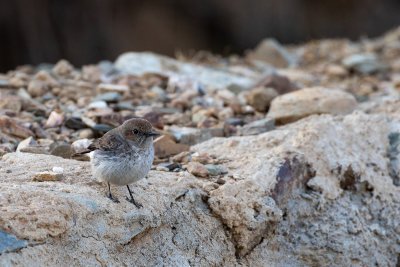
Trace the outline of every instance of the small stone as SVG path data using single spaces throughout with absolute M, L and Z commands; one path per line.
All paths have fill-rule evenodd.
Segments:
M 183 152 L 182 152 L 170 158 L 171 161 L 174 162 L 178 162 L 185 163 L 189 162 L 190 157 L 191 153 L 189 151 L 185 151 Z
M 169 163 L 165 163 L 159 164 L 162 166 L 166 168 L 170 171 L 174 170 L 178 168 L 178 169 L 182 168 L 182 164 L 181 164 L 177 162 L 167 162 Z
M 265 132 L 270 131 L 275 129 L 275 120 L 271 118 L 266 118 L 268 119 L 258 120 L 245 125 L 238 130 L 238 134 L 243 136 L 260 134 Z
M 105 124 L 96 124 L 95 126 L 94 124 L 93 130 L 97 132 L 101 132 L 105 133 L 114 128 L 110 126 Z
M 161 113 L 155 112 L 150 112 L 145 114 L 144 114 L 143 118 L 149 121 L 153 126 L 154 127 L 159 129 L 163 129 L 164 126 L 163 121 L 163 116 Z
M 194 154 L 194 156 L 193 154 L 190 161 L 193 162 L 198 162 L 204 164 L 210 164 L 214 162 L 214 161 L 210 156 L 206 155 L 198 155 Z
M 269 108 L 271 102 L 278 94 L 276 90 L 272 88 L 258 87 L 253 89 L 252 89 L 247 96 L 247 103 L 253 107 L 256 110 L 260 112 L 266 112 Z
M 277 122 L 281 124 L 295 121 L 313 114 L 322 114 L 326 113 L 338 115 L 339 114 L 346 114 L 352 112 L 357 105 L 357 102 L 353 95 L 343 91 L 337 90 L 333 90 L 320 87 L 313 87 L 296 91 L 283 95 L 277 97 L 271 102 L 271 106 L 267 115 L 267 117 L 274 118 Z
M 71 158 L 71 157 L 73 153 L 71 145 L 66 143 L 53 143 L 51 147 L 50 148 L 50 154 L 56 156 L 58 156 L 64 158 Z
M 158 138 L 154 141 L 155 155 L 160 158 L 162 158 L 166 157 L 180 153 L 184 151 L 188 151 L 189 150 L 189 146 L 187 145 L 175 143 L 171 138 L 165 135 L 162 135 L 162 136 Z
M 217 184 L 222 185 L 226 183 L 226 181 L 224 179 L 220 178 L 218 178 L 216 182 Z
M 294 64 L 296 61 L 295 57 L 288 52 L 285 48 L 274 39 L 264 39 L 254 50 L 247 55 L 247 58 L 251 60 L 258 60 L 266 62 L 270 64 L 275 67 L 281 68 L 285 68 L 289 66 Z
M 92 130 L 90 129 L 81 129 L 83 130 L 79 131 L 79 138 L 84 139 L 88 139 L 93 138 L 94 134 Z
M 0 115 L 0 132 L 14 136 L 22 138 L 26 138 L 30 136 L 34 136 L 34 134 L 29 128 L 25 126 L 13 119 L 5 115 Z
M 22 97 L 12 95 L 0 94 L 0 110 L 9 110 L 17 113 L 21 111 L 23 99 Z
M 66 76 L 70 74 L 74 69 L 74 67 L 66 60 L 62 59 L 53 67 L 53 71 L 59 75 L 62 76 Z
M 102 116 L 100 119 L 100 123 L 112 126 L 113 127 L 117 127 L 121 125 L 122 125 L 125 120 L 130 118 L 131 117 L 126 118 L 120 114 L 118 113 L 111 113 L 113 114 Z
M 63 175 L 62 173 L 51 172 L 45 171 L 46 172 L 42 172 L 35 174 L 35 176 L 30 180 L 39 182 L 50 181 L 59 181 L 62 179 Z
M 108 103 L 116 103 L 121 100 L 121 94 L 117 92 L 109 92 L 107 93 L 101 94 L 96 97 L 95 99 L 100 101 L 104 101 Z
M 279 95 L 298 90 L 298 87 L 294 84 L 285 76 L 280 75 L 276 74 L 272 74 L 272 75 L 268 74 L 257 82 L 254 87 L 258 87 L 273 88 Z
M 72 129 L 76 130 L 83 129 L 88 127 L 82 120 L 81 118 L 77 117 L 70 117 L 66 119 L 64 125 L 69 128 Z
M 0 156 L 2 156 L 7 153 L 12 152 L 14 151 L 15 147 L 16 146 L 10 143 L 3 143 L 5 144 L 0 144 Z
M 60 167 L 54 166 L 52 169 L 53 172 L 62 174 L 63 172 L 64 174 L 64 168 Z
M 378 61 L 378 60 L 374 54 L 356 54 L 345 58 L 342 60 L 342 64 L 346 67 L 357 72 L 365 74 L 370 74 L 378 72 L 384 72 L 388 70 L 388 65 L 382 62 Z
M 63 124 L 64 120 L 64 117 L 62 113 L 58 113 L 57 111 L 52 111 L 50 114 L 48 119 L 45 124 L 45 128 L 50 128 L 57 127 Z
M 28 137 L 28 138 L 20 142 L 17 147 L 16 151 L 18 152 L 22 152 L 38 154 L 48 154 L 48 153 L 44 147 L 38 144 L 34 138 L 32 137 Z
M 199 129 L 187 127 L 170 126 L 169 130 L 180 143 L 183 144 L 192 145 L 200 143 L 210 139 L 213 137 L 223 137 L 224 133 L 223 128 L 207 128 Z
M 231 107 L 226 107 L 228 108 L 224 108 L 219 112 L 218 112 L 217 116 L 219 120 L 223 121 L 228 119 L 234 117 L 234 112 Z
M 101 109 L 106 108 L 108 107 L 106 102 L 102 100 L 98 100 L 100 101 L 96 101 L 89 104 L 88 108 L 91 109 Z
M 50 88 L 49 87 L 45 82 L 37 80 L 32 80 L 29 84 L 27 90 L 31 97 L 38 97 L 42 96 L 48 92 L 49 92 Z
M 170 171 L 167 167 L 163 166 L 156 166 L 156 170 L 159 171 L 163 171 L 167 172 Z
M 198 162 L 189 162 L 189 165 L 188 163 L 187 168 L 188 172 L 196 176 L 201 177 L 207 177 L 208 175 L 208 169 L 202 164 Z
M 209 175 L 214 176 L 220 175 L 222 172 L 220 166 L 211 164 L 208 164 L 204 166 L 207 168 L 208 172 Z
M 223 122 L 226 124 L 232 125 L 235 126 L 240 126 L 244 125 L 244 120 L 241 118 L 231 118 L 227 119 Z
M 77 140 L 71 144 L 71 148 L 74 154 L 75 153 L 80 153 L 86 151 L 89 146 L 91 143 L 92 142 L 88 139 L 81 139 Z
M 23 98 L 24 99 L 31 99 L 31 95 L 27 92 L 25 88 L 20 88 L 19 90 L 18 88 L 17 95 Z
M 129 87 L 126 85 L 120 85 L 110 84 L 100 83 L 97 88 L 99 92 L 115 92 L 124 93 L 129 91 Z

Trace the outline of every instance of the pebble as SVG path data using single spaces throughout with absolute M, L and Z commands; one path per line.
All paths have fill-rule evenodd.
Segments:
M 285 76 L 276 74 L 267 74 L 266 76 L 261 78 L 255 85 L 254 87 L 256 87 L 273 88 L 279 95 L 294 91 L 298 89 L 298 87 L 293 83 Z
M 38 154 L 48 154 L 48 153 L 45 148 L 45 147 L 39 145 L 33 137 L 28 137 L 19 143 L 16 150 L 18 152 L 24 152 Z
M 108 107 L 106 102 L 103 100 L 98 100 L 100 101 L 96 101 L 89 104 L 88 108 L 91 109 L 101 109 L 106 108 Z
M 258 60 L 266 62 L 277 68 L 285 68 L 291 65 L 295 64 L 296 60 L 294 56 L 289 53 L 279 42 L 274 39 L 264 39 L 258 44 L 256 48 L 248 54 L 247 58 L 251 60 Z
M 64 173 L 64 168 L 60 167 L 54 166 L 52 169 L 53 172 L 61 174 Z
M 70 74 L 74 69 L 72 65 L 66 60 L 62 59 L 63 60 L 58 61 L 54 67 L 53 66 L 53 71 L 59 75 L 62 76 L 66 76 Z
M 129 87 L 125 85 L 108 84 L 102 83 L 100 84 L 99 84 L 97 88 L 99 92 L 115 92 L 124 93 L 129 91 Z
M 184 151 L 188 151 L 190 147 L 188 145 L 182 144 L 177 143 L 170 138 L 169 136 L 163 135 L 162 135 L 154 141 L 155 155 L 160 158 L 169 157 L 167 156 L 175 155 Z
M 79 131 L 79 138 L 84 139 L 89 139 L 94 137 L 94 134 L 92 130 L 90 129 L 83 129 Z
M 105 133 L 114 128 L 110 126 L 105 124 L 96 124 L 95 126 L 94 124 L 93 130 L 97 132 L 101 132 Z
M 247 96 L 247 103 L 253 107 L 256 110 L 260 112 L 266 112 L 268 109 L 272 100 L 277 96 L 278 96 L 278 92 L 274 89 L 272 88 L 258 87 L 252 89 Z
M 160 164 L 161 166 L 166 167 L 169 171 L 173 171 L 173 170 L 182 168 L 182 164 L 178 162 L 167 162 L 169 163 L 164 163 Z
M 64 121 L 64 117 L 62 113 L 58 113 L 57 111 L 52 111 L 48 119 L 45 124 L 45 128 L 51 128 L 56 127 L 62 125 Z
M 32 179 L 30 180 L 39 182 L 52 181 L 59 181 L 63 178 L 63 174 L 61 173 L 45 171 L 45 172 L 36 173 Z
M 210 164 L 206 164 L 205 166 L 208 171 L 208 174 L 212 176 L 216 176 L 221 174 L 222 172 L 221 168 L 219 167 L 221 166 Z
M 50 88 L 49 87 L 45 82 L 37 80 L 32 80 L 29 84 L 27 90 L 28 93 L 33 97 L 38 97 L 42 96 L 48 92 L 49 92 Z
M 295 121 L 297 120 L 313 114 L 322 114 L 327 113 L 336 115 L 341 114 L 346 114 L 352 112 L 357 105 L 357 102 L 354 96 L 344 91 L 329 89 L 321 87 L 313 87 L 296 91 L 283 95 L 277 97 L 271 102 L 271 106 L 267 115 L 267 117 L 274 118 L 276 122 L 281 124 Z
M 0 132 L 14 136 L 22 138 L 26 138 L 30 136 L 34 136 L 34 133 L 27 127 L 17 121 L 16 120 L 5 115 L 0 115 Z
M 76 130 L 83 129 L 88 127 L 82 120 L 81 118 L 77 117 L 70 117 L 66 119 L 64 125 L 69 128 L 72 129 Z
M 88 139 L 80 139 L 75 141 L 71 144 L 71 148 L 74 153 L 80 153 L 86 151 L 87 147 L 91 144 L 91 141 Z
M 187 166 L 187 171 L 192 174 L 199 177 L 207 177 L 208 175 L 208 169 L 202 164 L 198 162 L 189 162 L 189 164 Z
M 116 103 L 121 100 L 121 94 L 117 92 L 109 92 L 107 93 L 101 94 L 96 97 L 95 99 L 99 101 L 104 101 L 108 103 Z
M 384 72 L 388 70 L 388 65 L 382 62 L 378 61 L 378 60 L 374 54 L 355 54 L 345 58 L 342 60 L 342 64 L 346 67 L 357 72 L 365 74 L 370 74 L 378 72 Z
M 270 131 L 275 129 L 275 120 L 271 118 L 266 118 L 268 119 L 258 120 L 245 125 L 238 130 L 238 135 L 244 136 L 251 135 L 255 135 Z
M 50 147 L 50 154 L 56 156 L 64 158 L 71 158 L 73 151 L 71 145 L 66 143 L 53 143 Z
M 173 135 L 181 144 L 194 145 L 205 141 L 210 139 L 214 137 L 220 137 L 224 136 L 224 132 L 223 128 L 206 128 L 200 129 L 187 127 L 183 127 L 175 126 L 176 125 L 169 127 L 169 130 Z

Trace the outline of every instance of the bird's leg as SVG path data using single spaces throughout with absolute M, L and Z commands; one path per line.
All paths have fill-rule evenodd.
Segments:
M 113 202 L 118 203 L 119 203 L 119 200 L 116 199 L 112 197 L 111 191 L 110 188 L 110 184 L 108 181 L 107 185 L 108 183 L 108 193 L 107 197 L 113 201 Z
M 129 187 L 129 185 L 127 185 L 127 187 L 131 198 L 130 200 L 127 196 L 126 199 L 126 200 L 133 204 L 139 209 L 143 206 L 139 204 L 137 203 L 136 203 L 134 199 L 131 191 Z

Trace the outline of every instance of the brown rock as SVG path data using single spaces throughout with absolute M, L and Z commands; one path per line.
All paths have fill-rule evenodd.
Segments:
M 201 177 L 207 177 L 208 175 L 208 171 L 206 167 L 202 164 L 198 162 L 189 162 L 188 166 L 187 167 L 188 172 L 196 176 Z
M 268 75 L 260 79 L 255 85 L 255 87 L 262 87 L 271 88 L 275 89 L 278 94 L 284 94 L 293 91 L 298 90 L 298 87 L 294 84 L 286 77 L 281 75 L 273 74 L 272 75 Z
M 187 145 L 175 143 L 169 136 L 164 135 L 154 140 L 155 156 L 156 156 L 160 158 L 166 157 L 180 153 L 184 151 L 188 151 L 190 147 Z
M 285 123 L 294 121 L 313 114 L 322 114 L 326 113 L 335 114 L 343 114 L 350 113 L 358 105 L 353 95 L 343 91 L 327 89 L 320 87 L 313 87 L 296 91 L 283 95 L 277 97 L 272 101 L 270 109 L 267 116 L 273 118 L 280 123 Z
M 32 137 L 28 137 L 19 143 L 17 148 L 16 151 L 19 152 L 24 152 L 38 154 L 48 154 L 45 147 L 38 144 L 34 138 Z
M 4 110 L 5 109 L 10 110 L 14 112 L 20 112 L 23 104 L 23 98 L 22 98 L 18 96 L 4 94 L 0 94 L 0 110 Z
M 26 138 L 30 136 L 34 136 L 34 134 L 30 129 L 25 126 L 24 126 L 15 120 L 5 115 L 0 115 L 0 130 L 4 133 L 14 136 L 22 138 Z
M 53 71 L 59 75 L 62 76 L 66 76 L 70 74 L 74 69 L 72 65 L 66 60 L 62 59 L 53 67 Z
M 153 126 L 154 127 L 159 129 L 163 129 L 164 126 L 163 121 L 163 114 L 156 112 L 149 112 L 144 115 L 143 118 L 149 121 Z
M 182 152 L 170 158 L 170 161 L 175 162 L 187 163 L 189 161 L 191 153 L 189 151 L 185 151 L 183 152 Z
M 257 60 L 264 61 L 270 64 L 275 67 L 281 68 L 285 68 L 289 66 L 295 62 L 294 56 L 290 54 L 287 50 L 274 39 L 264 39 L 254 50 L 247 55 L 248 59 L 253 60 Z
M 63 175 L 62 173 L 51 172 L 45 171 L 47 172 L 41 172 L 36 174 L 32 179 L 32 181 L 42 182 L 47 181 L 59 181 L 62 179 Z
M 72 148 L 70 144 L 62 143 L 63 144 L 54 143 L 50 148 L 50 153 L 51 155 L 58 156 L 64 158 L 71 158 L 73 152 Z
M 247 103 L 250 105 L 256 110 L 260 112 L 266 112 L 268 109 L 272 100 L 278 95 L 277 91 L 272 88 L 258 87 L 253 89 L 252 89 L 247 96 Z
M 43 95 L 48 92 L 49 92 L 50 88 L 45 82 L 37 80 L 32 80 L 29 84 L 27 90 L 29 94 L 33 97 L 39 97 Z

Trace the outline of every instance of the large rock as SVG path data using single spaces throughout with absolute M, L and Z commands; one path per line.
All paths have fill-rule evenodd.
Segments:
M 388 165 L 389 133 L 400 130 L 396 122 L 388 122 L 384 116 L 357 112 L 346 116 L 323 115 L 310 117 L 257 136 L 215 138 L 192 147 L 193 152 L 213 158 L 229 172 L 222 177 L 197 178 L 186 172 L 179 173 L 151 171 L 147 177 L 132 186 L 137 201 L 143 205 L 143 209 L 137 209 L 123 198 L 127 195 L 126 187 L 112 186 L 113 195 L 122 201 L 118 205 L 106 198 L 107 186 L 98 183 L 90 172 L 89 163 L 70 160 L 52 156 L 23 153 L 7 153 L 0 161 L 0 228 L 5 238 L 0 239 L 0 265 L 30 266 L 34 265 L 47 266 L 76 264 L 90 266 L 96 265 L 177 266 L 322 266 L 335 265 L 344 266 L 357 265 L 368 266 L 376 263 L 392 266 L 396 264 L 400 250 L 399 239 L 400 189 L 393 184 Z M 34 182 L 30 179 L 37 173 L 63 168 L 63 178 L 59 181 Z
M 115 63 L 116 68 L 123 73 L 128 73 L 137 75 L 141 75 L 147 73 L 158 73 L 174 77 L 185 77 L 199 82 L 207 87 L 220 88 L 225 88 L 234 85 L 246 88 L 251 87 L 254 82 L 253 78 L 231 74 L 225 71 L 197 65 L 190 63 L 183 63 L 168 57 L 146 52 L 141 53 L 129 52 L 130 53 L 125 53 L 119 56 Z
M 343 91 L 327 89 L 320 87 L 313 87 L 296 91 L 276 97 L 272 102 L 267 116 L 274 119 L 280 123 L 285 123 L 295 121 L 313 114 L 322 114 L 326 113 L 333 114 L 346 114 L 352 112 L 357 105 L 357 103 L 353 95 L 350 94 Z
M 254 50 L 250 52 L 247 56 L 248 59 L 255 60 L 264 61 L 270 64 L 275 67 L 281 68 L 285 68 L 296 63 L 296 59 L 294 55 L 290 54 L 279 42 L 274 39 L 265 39 L 260 42 Z

